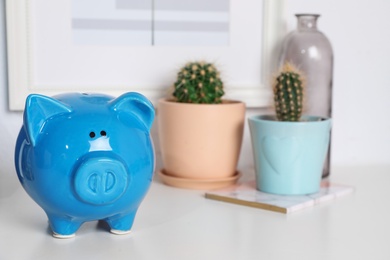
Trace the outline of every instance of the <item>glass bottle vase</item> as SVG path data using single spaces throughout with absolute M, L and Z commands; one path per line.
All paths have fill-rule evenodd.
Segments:
M 281 67 L 284 63 L 289 62 L 293 64 L 305 74 L 307 88 L 306 92 L 305 107 L 303 113 L 309 115 L 314 115 L 328 117 L 332 117 L 332 89 L 333 67 L 333 52 L 330 42 L 326 36 L 317 29 L 317 24 L 318 14 L 296 14 L 297 20 L 297 28 L 286 36 L 283 43 L 279 63 Z M 330 171 L 330 148 L 329 150 L 323 172 L 323 177 L 329 176 Z

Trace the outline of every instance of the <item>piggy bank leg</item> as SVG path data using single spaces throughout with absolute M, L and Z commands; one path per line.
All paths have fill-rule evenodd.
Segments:
M 123 215 L 110 217 L 106 219 L 105 220 L 111 228 L 110 232 L 114 234 L 122 235 L 123 234 L 127 234 L 131 232 L 131 230 L 134 220 L 136 213 L 136 211 Z
M 70 238 L 74 237 L 77 230 L 78 230 L 82 223 L 78 222 L 75 221 L 65 217 L 61 217 L 50 215 L 48 214 L 49 221 L 53 234 L 54 237 L 59 238 Z

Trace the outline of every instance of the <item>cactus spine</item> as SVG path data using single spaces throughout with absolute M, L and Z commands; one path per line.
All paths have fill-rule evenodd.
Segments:
M 273 84 L 274 100 L 277 119 L 280 121 L 299 121 L 302 114 L 303 107 L 304 87 L 304 81 L 302 73 L 297 69 L 290 63 L 286 63 L 280 71 Z
M 201 62 L 191 62 L 184 66 L 178 73 L 177 79 L 174 85 L 174 90 L 173 94 L 176 98 L 178 102 L 188 103 L 211 104 L 216 104 L 221 103 L 221 97 L 224 95 L 223 84 L 220 78 L 219 73 L 213 64 L 209 63 Z

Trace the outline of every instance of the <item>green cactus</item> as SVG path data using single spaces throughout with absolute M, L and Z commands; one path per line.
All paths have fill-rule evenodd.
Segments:
M 179 71 L 176 82 L 174 84 L 174 90 L 173 94 L 178 102 L 188 103 L 211 104 L 216 104 L 221 103 L 221 97 L 224 95 L 223 84 L 220 78 L 218 71 L 213 64 L 209 63 L 201 62 L 190 62 Z
M 303 108 L 304 86 L 304 78 L 301 72 L 297 69 L 290 63 L 286 63 L 282 68 L 279 73 L 274 82 L 273 87 L 275 108 L 278 121 L 299 121 L 302 114 Z

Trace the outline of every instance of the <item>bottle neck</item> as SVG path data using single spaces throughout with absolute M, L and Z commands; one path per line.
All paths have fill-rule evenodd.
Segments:
M 297 23 L 298 21 L 297 27 L 298 31 L 316 31 L 317 29 L 317 20 L 320 15 L 316 14 L 296 14 L 296 16 L 298 20 Z

